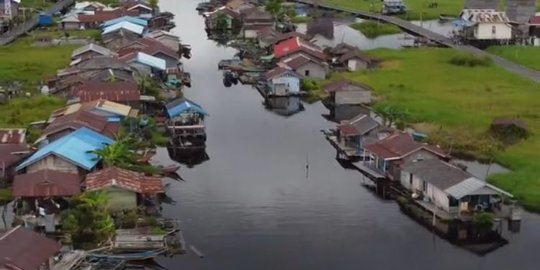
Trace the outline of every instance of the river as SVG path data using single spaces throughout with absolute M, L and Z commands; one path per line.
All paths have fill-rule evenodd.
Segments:
M 532 214 L 524 214 L 520 233 L 504 235 L 511 243 L 482 257 L 455 246 L 436 236 L 401 212 L 395 202 L 381 200 L 361 184 L 360 174 L 356 171 L 344 169 L 335 159 L 335 152 L 319 131 L 335 125 L 321 117 L 328 112 L 320 103 L 305 106 L 305 110 L 290 117 L 284 117 L 266 109 L 259 94 L 250 87 L 239 85 L 225 88 L 216 64 L 220 59 L 233 57 L 235 50 L 218 46 L 206 38 L 203 20 L 194 9 L 198 0 L 160 0 L 162 9 L 176 14 L 177 28 L 173 30 L 184 42 L 192 45 L 193 59 L 185 61 L 185 69 L 192 73 L 193 87 L 185 90 L 186 96 L 205 107 L 211 113 L 207 120 L 207 152 L 210 159 L 189 169 L 184 165 L 179 172 L 186 182 L 172 182 L 167 193 L 178 203 L 164 206 L 164 216 L 180 218 L 185 240 L 207 256 L 202 260 L 190 249 L 186 255 L 159 259 L 160 263 L 169 269 L 260 269 L 440 269 L 490 269 L 538 269 L 540 244 L 540 217 Z M 166 149 L 158 149 L 157 158 L 164 164 L 171 164 Z M 310 167 L 306 173 L 306 161 Z

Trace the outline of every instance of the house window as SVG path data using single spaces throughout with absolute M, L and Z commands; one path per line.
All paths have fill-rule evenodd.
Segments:
M 424 181 L 422 183 L 422 190 L 423 192 L 427 192 L 427 183 L 428 182 Z
M 459 200 L 458 200 L 451 196 L 448 196 L 449 204 L 450 207 L 455 207 L 459 206 Z
M 311 76 L 310 75 L 310 70 L 305 70 L 305 74 L 303 74 L 307 77 Z
M 409 183 L 412 188 L 413 180 L 413 175 L 411 172 L 409 175 Z
M 492 26 L 492 34 L 496 34 L 496 26 Z

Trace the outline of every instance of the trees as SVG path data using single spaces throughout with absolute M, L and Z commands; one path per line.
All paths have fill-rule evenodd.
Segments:
M 149 0 L 148 3 L 150 7 L 154 9 L 158 7 L 159 1 L 160 0 Z
M 283 8 L 282 6 L 283 0 L 269 0 L 266 2 L 265 9 L 266 11 L 270 13 L 276 18 L 282 13 Z
M 90 152 L 96 155 L 96 158 L 102 160 L 103 164 L 107 167 L 116 166 L 124 168 L 129 167 L 136 163 L 136 156 L 130 147 L 134 142 L 133 138 L 126 136 L 121 135 L 116 138 L 116 142 L 99 149 Z
M 405 126 L 409 114 L 398 107 L 391 105 L 387 105 L 385 106 L 379 106 L 375 107 L 375 113 L 383 119 L 383 125 L 391 127 L 395 124 L 398 129 L 403 129 Z
M 77 249 L 82 246 L 90 248 L 94 247 L 105 241 L 109 240 L 113 235 L 115 231 L 114 222 L 108 210 L 108 200 L 106 192 L 89 192 L 81 194 L 77 197 L 73 198 L 72 205 L 70 208 L 62 213 L 62 229 L 71 236 L 72 242 Z

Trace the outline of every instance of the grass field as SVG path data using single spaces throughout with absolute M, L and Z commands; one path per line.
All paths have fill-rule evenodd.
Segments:
M 508 59 L 514 62 L 521 64 L 525 66 L 536 70 L 540 70 L 540 47 L 522 46 L 497 46 L 488 48 L 488 51 L 495 54 Z
M 447 149 L 452 148 L 454 153 L 494 160 L 510 168 L 514 172 L 493 176 L 490 180 L 497 185 L 513 193 L 528 208 L 540 211 L 540 176 L 538 172 L 538 161 L 540 157 L 540 85 L 510 73 L 494 65 L 471 67 L 456 66 L 449 62 L 459 53 L 449 49 L 433 49 L 377 50 L 370 53 L 374 56 L 383 59 L 381 67 L 373 71 L 339 74 L 334 77 L 343 76 L 369 84 L 374 88 L 381 104 L 392 104 L 406 110 L 411 117 L 411 122 L 420 123 L 415 125 L 429 134 L 431 140 Z M 503 150 L 498 142 L 485 135 L 492 119 L 500 116 L 514 116 L 523 119 L 529 126 L 532 136 L 526 140 Z
M 379 23 L 375 21 L 362 21 L 364 22 L 351 24 L 350 26 L 359 31 L 368 38 L 372 39 L 380 36 L 385 35 L 396 34 L 401 32 L 400 28 L 396 26 L 391 24 Z
M 72 45 L 61 46 L 39 47 L 32 46 L 32 37 L 25 37 L 5 47 L 0 48 L 0 76 L 1 80 L 15 80 L 23 82 L 28 87 L 33 87 L 38 86 L 39 82 L 55 74 L 58 69 L 64 68 L 69 64 L 72 51 L 80 46 Z
M 464 0 L 404 0 L 409 10 L 408 14 L 401 16 L 404 18 L 411 20 L 419 20 L 421 17 L 423 20 L 436 19 L 441 14 L 458 15 L 464 6 Z M 322 0 L 321 3 L 331 4 L 346 8 L 357 9 L 367 11 L 379 12 L 382 7 L 381 1 L 375 0 Z M 429 8 L 429 4 L 435 2 L 439 5 L 433 8 Z M 540 8 L 540 0 L 537 0 L 537 9 Z

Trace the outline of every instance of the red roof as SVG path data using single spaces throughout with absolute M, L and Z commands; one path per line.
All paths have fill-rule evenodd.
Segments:
M 28 146 L 25 144 L 0 144 L 0 164 L 2 164 L 0 167 L 0 171 L 2 171 L 3 167 L 8 168 L 15 164 L 27 155 L 22 153 L 23 152 L 28 152 L 29 150 Z
M 0 129 L 0 144 L 18 144 L 25 143 L 26 139 L 26 129 L 18 128 L 4 128 Z
M 43 264 L 48 262 L 49 258 L 55 256 L 59 251 L 61 247 L 60 243 L 45 237 L 37 233 L 19 226 L 18 226 L 3 234 L 0 237 L 0 269 L 33 270 L 37 269 Z
M 93 191 L 102 189 L 113 186 L 131 191 L 142 194 L 152 194 L 163 193 L 164 191 L 160 177 L 146 176 L 144 174 L 128 170 L 115 167 L 110 167 L 88 174 L 85 181 L 86 191 Z
M 102 23 L 106 21 L 118 18 L 125 16 L 138 16 L 140 11 L 136 10 L 127 10 L 120 8 L 119 9 L 111 10 L 101 10 L 95 11 L 94 15 L 79 15 L 78 18 L 81 23 Z
M 124 55 L 127 53 L 137 51 L 141 51 L 152 56 L 156 54 L 161 53 L 166 55 L 172 58 L 179 59 L 179 53 L 160 42 L 152 38 L 141 38 L 136 40 L 132 43 L 122 48 L 118 51 L 119 55 Z M 133 46 L 138 44 L 144 46 L 144 48 L 137 46 Z
M 325 56 L 319 47 L 304 40 L 297 37 L 293 37 L 280 43 L 274 46 L 274 57 L 278 59 L 297 52 L 303 52 L 310 55 L 315 57 L 320 60 L 324 60 Z
M 106 136 L 113 138 L 118 131 L 119 128 L 118 123 L 109 123 L 106 117 L 95 114 L 89 111 L 84 110 L 80 110 L 72 114 L 63 115 L 53 120 L 43 131 L 43 136 L 48 136 L 62 131 L 68 129 L 75 130 L 82 127 L 86 127 Z
M 348 124 L 340 124 L 342 125 L 338 125 L 337 127 L 341 134 L 345 136 L 350 135 L 355 135 L 358 133 L 357 131 L 352 125 Z
M 540 16 L 534 16 L 530 18 L 529 23 L 529 24 L 534 25 L 540 25 Z
M 81 85 L 73 87 L 75 88 L 70 92 L 71 97 L 76 97 L 80 99 L 80 102 L 84 102 L 102 99 L 104 99 L 116 102 L 123 102 L 140 101 L 140 93 L 137 84 L 132 81 L 126 81 L 106 82 L 94 80 L 92 81 L 86 81 Z
M 288 40 L 292 38 L 298 38 L 306 40 L 309 40 L 309 38 L 307 35 L 294 31 L 292 32 L 284 33 L 279 35 L 273 40 L 273 44 L 276 45 L 276 44 L 286 40 Z
M 13 188 L 13 197 L 57 197 L 72 196 L 80 193 L 81 188 L 79 175 L 74 173 L 70 173 L 51 170 L 42 170 L 35 172 L 26 174 L 16 175 L 14 179 Z
M 382 140 L 370 145 L 365 146 L 365 150 L 374 154 L 381 158 L 386 159 L 400 159 L 405 157 L 419 150 L 424 149 L 442 157 L 446 157 L 446 153 L 441 149 L 435 146 L 431 145 L 423 144 L 415 141 L 410 134 L 406 133 L 396 133 Z

